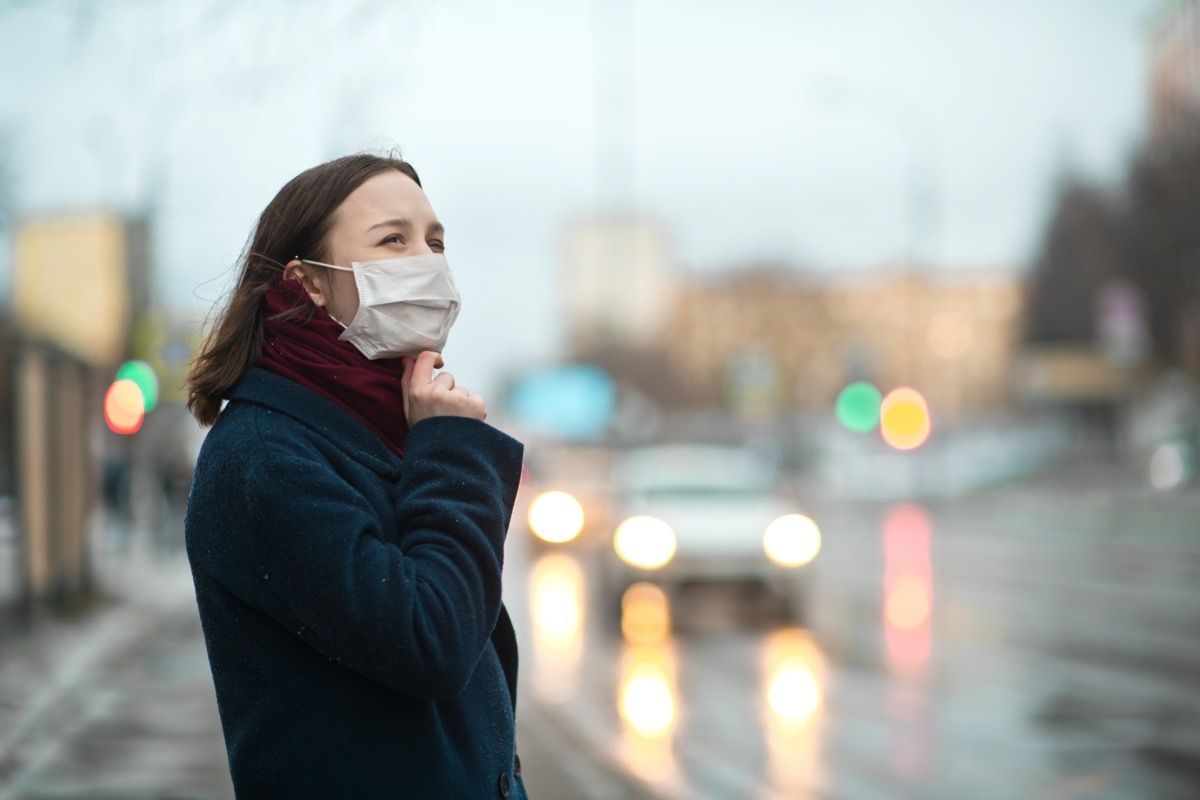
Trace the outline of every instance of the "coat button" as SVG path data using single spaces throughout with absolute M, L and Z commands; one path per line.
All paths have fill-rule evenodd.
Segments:
M 514 755 L 513 776 L 516 778 L 521 778 L 521 763 L 519 755 Z
M 499 778 L 499 792 L 502 797 L 507 798 L 510 793 L 510 781 L 507 773 L 502 773 Z

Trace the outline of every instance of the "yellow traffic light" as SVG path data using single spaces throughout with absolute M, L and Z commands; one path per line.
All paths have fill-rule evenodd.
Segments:
M 902 450 L 910 450 L 921 446 L 928 438 L 931 432 L 931 422 L 927 404 L 923 396 L 915 389 L 904 387 L 891 391 L 882 401 L 880 420 L 880 430 L 885 441 L 892 447 Z

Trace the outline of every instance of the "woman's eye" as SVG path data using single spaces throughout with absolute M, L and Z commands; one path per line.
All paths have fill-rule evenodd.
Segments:
M 398 234 L 393 234 L 386 237 L 383 241 L 383 243 L 392 243 L 403 244 L 404 242 L 403 238 Z
M 437 240 L 433 240 L 428 243 L 431 249 L 437 252 L 444 252 L 445 248 L 444 243 Z

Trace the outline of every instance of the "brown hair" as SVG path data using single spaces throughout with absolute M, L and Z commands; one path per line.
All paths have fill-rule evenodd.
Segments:
M 203 426 L 213 425 L 219 415 L 222 401 L 241 376 L 260 360 L 263 345 L 262 298 L 270 286 L 282 278 L 284 266 L 296 256 L 326 261 L 326 237 L 333 225 L 337 209 L 349 195 L 371 177 L 392 168 L 422 184 L 414 168 L 400 158 L 356 153 L 308 169 L 288 182 L 262 212 L 249 243 L 239 260 L 240 275 L 226 305 L 217 315 L 186 378 L 188 394 L 187 408 Z M 312 304 L 287 313 L 312 314 Z

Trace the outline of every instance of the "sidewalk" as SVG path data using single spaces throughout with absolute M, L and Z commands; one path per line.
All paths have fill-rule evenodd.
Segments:
M 29 628 L 0 635 L 0 800 L 230 800 L 233 796 L 188 565 L 183 554 L 155 555 L 150 547 L 133 548 L 131 553 L 103 554 L 113 537 L 98 529 L 95 568 L 103 600 L 73 620 L 46 616 Z M 602 769 L 531 702 L 523 702 L 517 732 L 528 792 L 536 798 L 603 800 L 641 796 Z
M 195 617 L 194 595 L 188 566 L 182 553 L 152 556 L 133 547 L 125 554 L 104 554 L 112 544 L 111 532 L 93 527 L 92 563 L 98 598 L 93 606 L 70 618 L 42 613 L 33 625 L 7 630 L 0 639 L 0 800 L 21 796 L 23 780 L 55 759 L 66 738 L 85 725 L 113 698 L 103 685 L 107 673 L 126 656 L 144 646 L 163 630 L 185 624 Z

